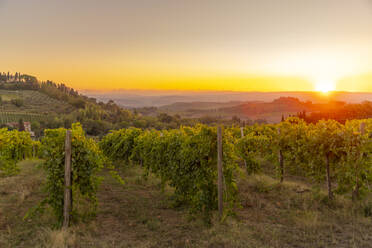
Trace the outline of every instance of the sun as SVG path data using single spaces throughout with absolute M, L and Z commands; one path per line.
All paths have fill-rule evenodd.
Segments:
M 334 81 L 326 80 L 321 80 L 317 82 L 315 88 L 316 91 L 324 93 L 328 93 L 335 90 L 335 85 Z

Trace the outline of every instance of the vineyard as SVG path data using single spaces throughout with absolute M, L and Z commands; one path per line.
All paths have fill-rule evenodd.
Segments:
M 256 125 L 243 128 L 226 128 L 223 137 L 223 172 L 226 202 L 232 207 L 237 193 L 236 182 L 237 162 L 244 161 L 246 172 L 250 174 L 261 172 L 261 160 L 270 161 L 274 166 L 278 178 L 282 183 L 287 175 L 301 176 L 317 183 L 326 182 L 329 200 L 333 199 L 333 193 L 343 194 L 350 193 L 354 199 L 358 198 L 370 192 L 372 161 L 371 153 L 372 149 L 372 120 L 354 120 L 342 125 L 335 121 L 321 121 L 315 125 L 306 123 L 300 119 L 290 118 L 285 121 L 274 125 Z M 100 144 L 102 151 L 114 161 L 119 161 L 139 163 L 149 172 L 156 174 L 164 183 L 173 186 L 178 197 L 195 207 L 198 211 L 215 209 L 216 205 L 217 160 L 217 139 L 216 128 L 200 125 L 194 128 L 182 128 L 178 130 L 162 131 L 143 131 L 132 128 L 124 130 L 115 131 L 104 137 Z
M 223 205 L 223 214 L 218 217 L 218 221 L 226 221 L 230 215 L 235 217 L 241 207 L 245 208 L 246 189 L 241 182 L 259 175 L 271 175 L 276 181 L 274 189 L 294 178 L 299 178 L 308 185 L 308 191 L 318 188 L 327 192 L 319 201 L 328 208 L 336 208 L 335 203 L 341 199 L 351 199 L 357 212 L 361 210 L 367 218 L 372 215 L 371 206 L 364 202 L 371 197 L 372 169 L 372 119 L 349 121 L 343 125 L 331 120 L 308 124 L 297 118 L 290 118 L 278 124 L 237 127 L 224 127 L 219 137 L 217 128 L 203 125 L 163 131 L 132 128 L 113 131 L 102 138 L 99 142 L 86 138 L 81 126 L 75 123 L 71 130 L 71 185 L 66 188 L 66 128 L 46 130 L 40 143 L 33 141 L 23 132 L 1 130 L 0 135 L 1 160 L 0 171 L 8 176 L 16 174 L 19 170 L 15 163 L 36 153 L 43 161 L 41 166 L 46 176 L 44 183 L 45 198 L 27 212 L 25 219 L 32 219 L 43 214 L 47 208 L 51 208 L 59 227 L 64 220 L 66 200 L 66 191 L 71 193 L 69 216 L 74 224 L 89 216 L 95 216 L 100 199 L 97 195 L 102 181 L 102 169 L 109 171 L 125 188 L 129 179 L 120 176 L 120 170 L 140 168 L 143 180 L 158 179 L 162 193 L 170 189 L 172 205 L 186 208 L 189 216 L 202 219 L 208 226 L 214 222 L 220 200 Z M 217 164 L 222 164 L 222 180 L 218 181 L 219 175 Z M 218 141 L 220 137 L 222 148 L 222 156 L 218 156 Z M 264 193 L 271 189 L 264 187 Z M 223 196 L 219 200 L 219 192 Z
M 25 132 L 20 132 L 16 130 L 11 131 L 7 131 L 7 129 L 0 129 L 0 173 L 7 175 L 12 175 L 16 174 L 19 170 L 19 169 L 16 163 L 27 158 L 31 157 L 35 155 L 35 150 L 38 146 L 38 142 L 32 140 L 29 133 Z
M 22 90 L 16 91 L 4 90 L 0 90 L 0 96 L 2 100 L 2 104 L 0 104 L 2 113 L 10 112 L 15 113 L 17 112 L 31 114 L 36 113 L 34 114 L 61 112 L 71 110 L 71 106 L 65 102 L 52 98 L 38 91 L 34 90 Z M 10 102 L 13 100 L 22 100 L 22 106 L 16 106 Z
M 47 119 L 48 117 L 45 115 L 33 113 L 23 112 L 25 113 L 19 112 L 6 112 L 0 111 L 0 125 L 3 124 L 11 122 L 17 122 L 21 119 L 24 121 L 32 122 L 35 121 L 39 121 Z

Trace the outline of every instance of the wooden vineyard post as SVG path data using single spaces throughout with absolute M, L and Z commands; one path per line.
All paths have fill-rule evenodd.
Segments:
M 332 200 L 333 199 L 333 195 L 331 182 L 330 169 L 330 163 L 329 154 L 327 154 L 325 155 L 326 165 L 326 170 L 327 176 L 326 174 L 327 182 L 328 196 L 329 200 Z
M 280 182 L 282 183 L 284 180 L 284 162 L 283 153 L 281 149 L 279 148 L 278 156 L 279 158 L 280 175 Z M 281 130 L 282 129 L 278 128 L 278 134 L 281 135 Z
M 63 223 L 63 228 L 68 228 L 70 220 L 71 204 L 72 195 L 71 188 L 71 131 L 67 129 L 66 133 L 65 146 L 65 179 L 64 200 L 64 205 L 63 214 L 64 218 Z
M 355 188 L 353 189 L 352 196 L 352 200 L 355 201 L 359 198 L 359 187 L 360 189 L 359 180 L 358 172 L 359 172 L 358 164 L 356 164 L 355 181 Z M 365 122 L 361 122 L 359 127 L 361 135 L 364 136 L 365 134 Z M 363 154 L 363 153 L 360 154 L 362 160 Z
M 244 128 L 242 127 L 240 128 L 241 132 L 241 138 L 244 138 Z M 244 164 L 247 171 L 248 167 L 247 169 L 247 163 L 245 159 L 244 160 Z
M 284 166 L 283 155 L 282 150 L 279 150 L 279 156 L 280 172 L 280 182 L 282 183 L 284 180 Z
M 222 218 L 223 212 L 223 172 L 222 165 L 223 167 L 222 160 L 222 154 L 223 150 L 222 145 L 222 130 L 221 126 L 218 126 L 217 129 L 217 142 L 218 162 L 217 164 L 218 168 L 218 206 L 219 214 L 220 218 Z
M 360 123 L 360 129 L 361 135 L 365 135 L 365 128 L 366 124 L 367 123 L 364 122 Z

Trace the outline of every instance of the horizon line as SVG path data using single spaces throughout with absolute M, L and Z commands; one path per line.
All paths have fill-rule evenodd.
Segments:
M 325 93 L 320 91 L 313 90 L 301 91 L 255 91 L 233 90 L 208 90 L 204 89 L 196 90 L 198 89 L 192 90 L 168 89 L 127 89 L 123 88 L 105 89 L 88 89 L 84 88 L 86 89 L 76 89 L 79 91 L 90 92 L 88 91 L 105 92 L 125 91 L 129 91 L 136 92 L 134 91 L 151 92 L 189 92 L 216 93 L 316 93 L 324 95 L 327 94 L 343 93 L 360 94 L 372 94 L 372 91 L 349 91 L 341 90 L 329 91 Z

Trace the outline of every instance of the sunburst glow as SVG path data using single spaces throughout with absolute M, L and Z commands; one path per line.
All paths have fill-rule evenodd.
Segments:
M 316 83 L 316 85 L 315 90 L 323 93 L 327 93 L 335 90 L 335 82 L 330 80 L 321 80 Z

